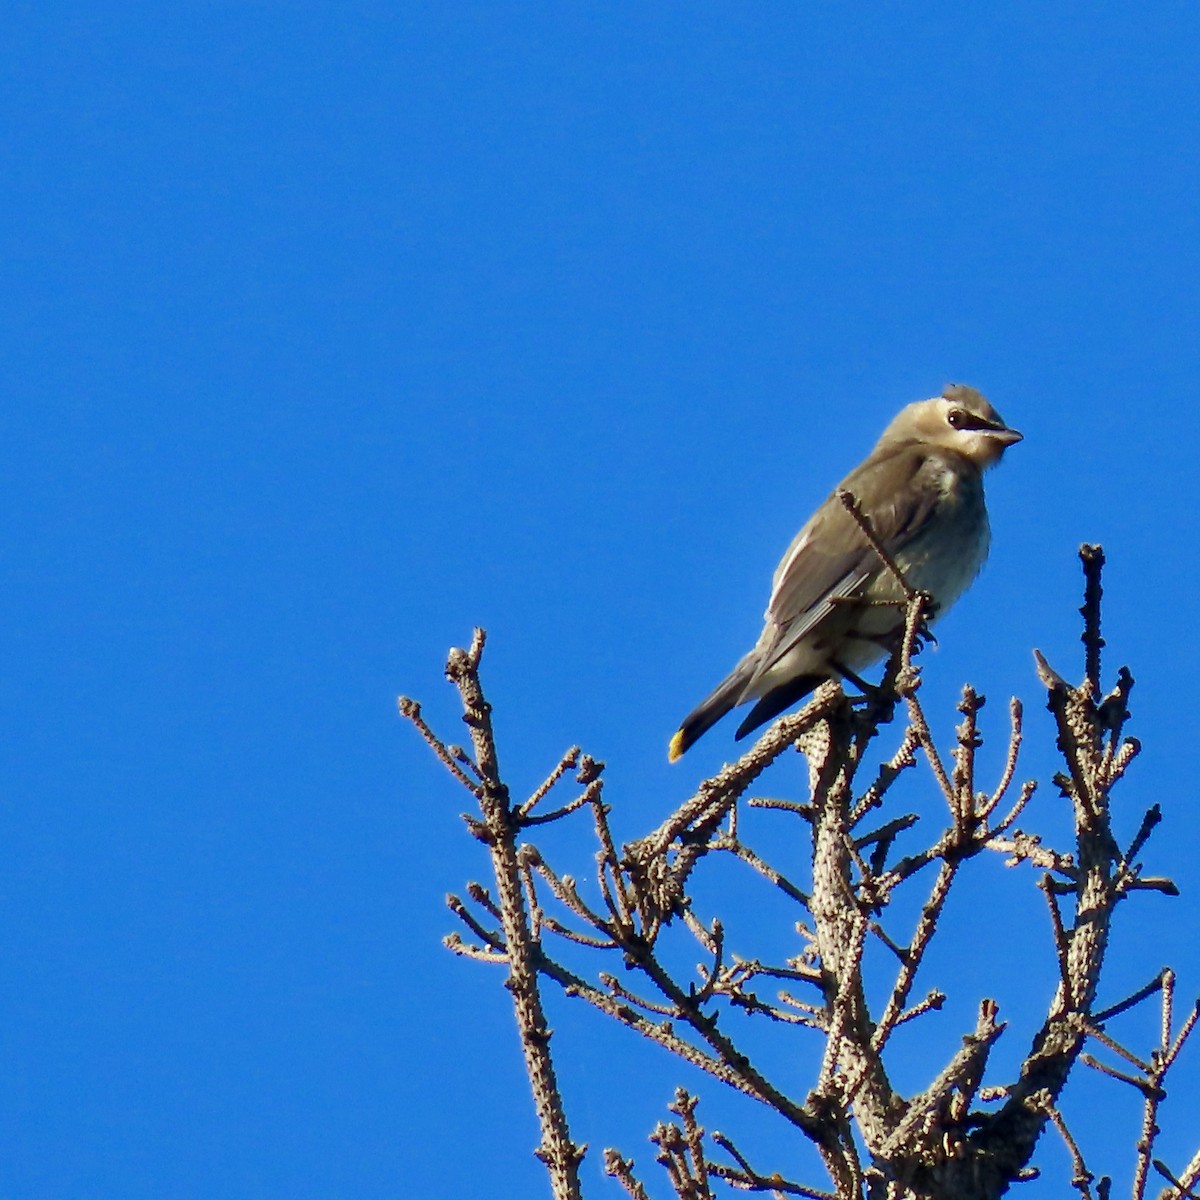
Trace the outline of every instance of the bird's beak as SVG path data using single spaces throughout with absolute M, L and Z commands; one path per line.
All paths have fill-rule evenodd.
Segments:
M 1007 447 L 1023 440 L 1023 434 L 1017 430 L 1006 427 L 992 431 L 991 436 L 1004 447 Z

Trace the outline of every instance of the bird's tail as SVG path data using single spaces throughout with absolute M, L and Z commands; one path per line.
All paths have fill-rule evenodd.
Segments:
M 750 654 L 743 658 L 726 678 L 685 719 L 670 741 L 668 753 L 669 761 L 675 762 L 709 729 L 743 699 L 743 691 L 755 672 L 756 662 L 754 655 Z
M 735 740 L 741 740 L 752 731 L 786 710 L 808 695 L 829 676 L 822 674 L 808 674 L 795 677 L 767 692 L 750 711 L 735 733 Z

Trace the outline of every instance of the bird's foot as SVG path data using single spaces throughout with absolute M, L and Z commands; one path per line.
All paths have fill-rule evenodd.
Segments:
M 835 661 L 830 664 L 842 679 L 848 681 L 858 688 L 865 703 L 865 709 L 873 719 L 881 723 L 887 723 L 891 720 L 898 697 L 890 682 L 891 678 L 890 673 L 884 675 L 884 681 L 880 684 L 869 683 L 854 671 L 842 664 Z

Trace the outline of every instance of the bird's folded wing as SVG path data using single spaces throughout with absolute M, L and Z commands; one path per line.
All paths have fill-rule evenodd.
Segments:
M 826 500 L 793 541 L 775 573 L 771 595 L 766 612 L 767 628 L 776 632 L 764 648 L 755 676 L 761 676 L 828 616 L 840 601 L 854 597 L 870 578 L 884 568 L 876 552 L 835 494 Z M 913 447 L 899 447 L 896 452 L 868 460 L 840 485 L 854 495 L 881 545 L 893 557 L 925 527 L 939 499 L 939 489 L 925 481 L 925 456 Z

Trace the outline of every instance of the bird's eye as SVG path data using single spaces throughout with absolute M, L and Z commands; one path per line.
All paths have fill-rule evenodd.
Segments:
M 967 422 L 967 415 L 962 409 L 954 408 L 950 410 L 947 418 L 949 425 L 956 430 L 964 428 Z

